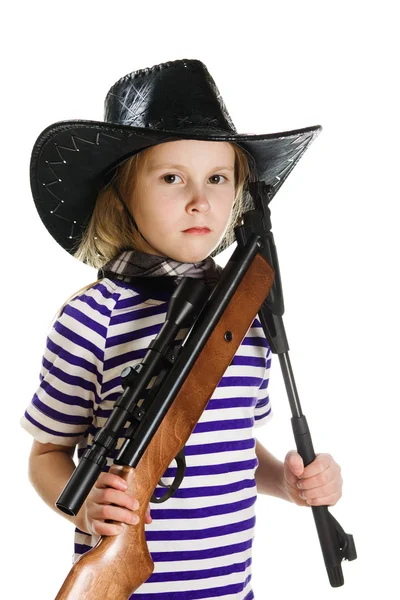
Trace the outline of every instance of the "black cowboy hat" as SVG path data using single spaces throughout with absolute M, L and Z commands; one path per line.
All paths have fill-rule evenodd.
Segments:
M 319 125 L 285 132 L 264 134 L 238 134 L 216 85 L 205 65 L 197 59 L 181 59 L 138 70 L 124 76 L 113 85 L 106 96 L 104 121 L 76 120 L 59 121 L 44 129 L 35 142 L 32 152 L 30 168 L 31 189 L 37 210 L 46 228 L 57 242 L 71 254 L 75 251 L 93 212 L 97 194 L 110 179 L 117 166 L 135 153 L 157 144 L 183 139 L 234 142 L 245 150 L 253 159 L 258 179 L 270 186 L 272 198 L 306 150 L 323 128 Z

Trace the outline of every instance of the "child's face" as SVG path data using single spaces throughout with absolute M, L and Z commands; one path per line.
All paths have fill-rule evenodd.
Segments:
M 142 169 L 137 181 L 135 198 L 130 199 L 129 205 L 139 229 L 150 245 L 145 252 L 168 257 L 181 262 L 197 262 L 206 258 L 215 249 L 222 239 L 230 219 L 235 194 L 234 169 L 235 153 L 229 142 L 215 142 L 192 140 L 178 140 L 157 145 L 151 148 L 147 166 Z M 196 227 L 208 228 L 207 232 L 188 230 Z

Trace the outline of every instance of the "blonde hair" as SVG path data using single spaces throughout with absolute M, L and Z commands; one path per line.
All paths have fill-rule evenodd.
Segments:
M 115 180 L 123 199 L 132 198 L 135 193 L 135 183 L 140 170 L 148 164 L 150 147 L 143 150 L 130 157 L 118 166 L 112 180 L 100 190 L 97 196 L 94 210 L 89 223 L 73 255 L 77 259 L 99 270 L 109 261 L 125 250 L 146 251 L 146 246 L 140 234 L 134 227 L 116 193 L 112 185 Z M 253 179 L 256 172 L 253 159 L 243 148 L 232 142 L 227 142 L 232 145 L 235 155 L 234 175 L 235 183 L 235 194 L 231 216 L 225 234 L 218 247 L 211 254 L 212 258 L 231 245 L 235 241 L 234 228 L 249 205 L 249 197 L 245 195 L 244 190 L 248 181 Z M 71 299 L 82 292 L 97 284 L 102 279 L 98 279 L 71 295 L 57 312 L 56 318 Z

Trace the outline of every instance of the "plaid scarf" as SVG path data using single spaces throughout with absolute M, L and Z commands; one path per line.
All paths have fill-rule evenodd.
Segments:
M 129 282 L 132 277 L 170 276 L 176 277 L 175 283 L 178 285 L 182 277 L 204 278 L 206 284 L 209 288 L 213 288 L 219 279 L 222 269 L 211 257 L 196 263 L 184 263 L 168 258 L 145 253 L 133 250 L 128 250 L 123 252 L 113 259 L 107 262 L 98 272 L 98 279 L 104 277 L 106 272 L 111 273 L 118 279 Z

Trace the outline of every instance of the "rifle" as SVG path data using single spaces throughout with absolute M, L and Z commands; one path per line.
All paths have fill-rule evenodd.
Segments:
M 292 426 L 298 452 L 306 466 L 316 459 L 306 418 L 302 413 L 288 353 L 289 348 L 282 319 L 284 306 L 278 259 L 271 229 L 269 204 L 273 195 L 273 189 L 263 181 L 247 184 L 256 208 L 243 214 L 243 224 L 235 228 L 237 247 L 224 269 L 219 281 L 207 300 L 198 280 L 183 279 L 171 299 L 165 324 L 151 344 L 142 364 L 122 371 L 124 392 L 117 401 L 107 422 L 94 438 L 92 446 L 85 453 L 56 503 L 57 507 L 68 514 L 76 515 L 106 462 L 105 456 L 114 449 L 126 422 L 131 422 L 126 434 L 126 440 L 110 470 L 125 479 L 129 493 L 139 500 L 139 525 L 126 526 L 119 536 L 102 536 L 96 546 L 76 561 L 55 600 L 102 600 L 106 598 L 125 600 L 152 574 L 154 566 L 145 541 L 144 516 L 149 501 L 165 501 L 179 486 L 184 474 L 184 446 L 257 313 L 272 352 L 278 355 L 292 412 Z M 357 559 L 353 536 L 344 531 L 325 506 L 316 506 L 312 510 L 331 587 L 343 586 L 342 561 Z M 177 476 L 166 495 L 159 499 L 152 495 L 157 483 L 175 456 L 178 464 Z M 178 353 L 170 347 L 178 328 L 191 325 L 191 329 Z M 147 398 L 140 402 L 149 381 L 162 368 Z

